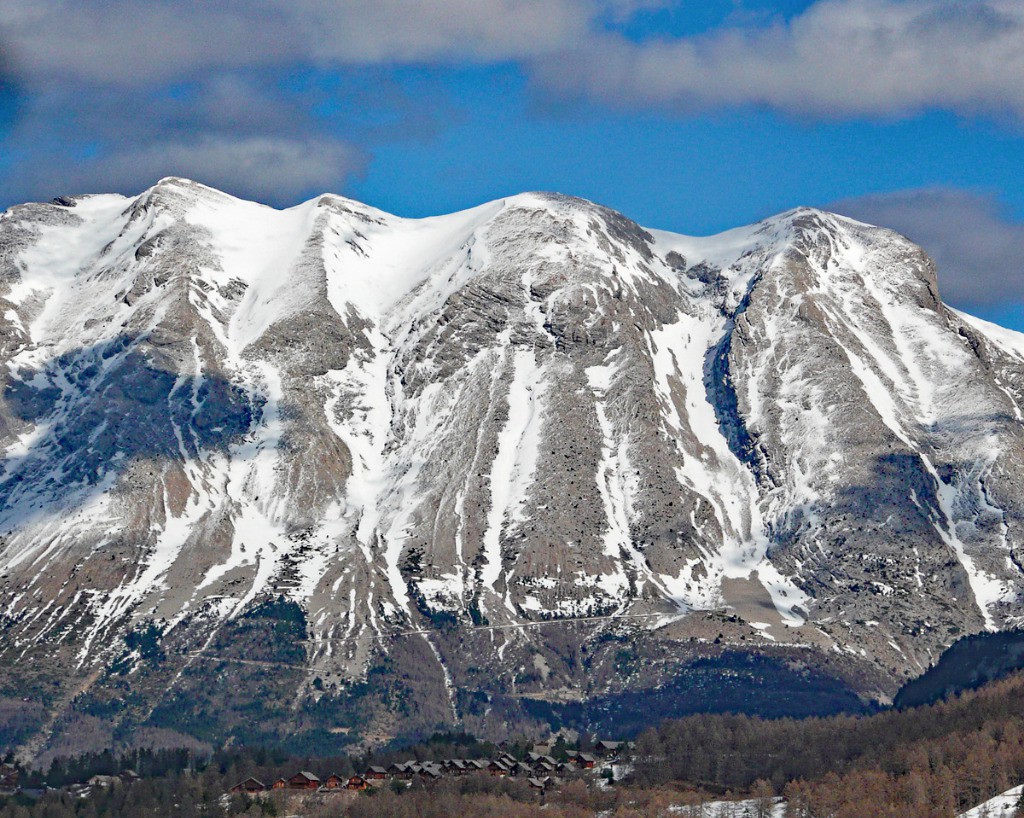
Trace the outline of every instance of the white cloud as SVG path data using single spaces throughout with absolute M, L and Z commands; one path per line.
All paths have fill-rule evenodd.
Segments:
M 526 59 L 563 50 L 587 35 L 591 19 L 600 12 L 622 13 L 651 2 L 642 0 L 227 0 L 213 3 L 125 0 L 0 0 L 0 25 L 19 57 L 22 70 L 30 77 L 54 77 L 101 83 L 140 84 L 190 76 L 210 70 L 256 67 L 295 62 L 366 65 L 393 62 L 406 63 L 445 60 L 485 60 Z
M 667 0 L 221 0 L 217 4 L 165 0 L 0 0 L 0 30 L 12 44 L 26 78 L 134 85 L 171 81 L 217 71 L 302 63 L 338 66 L 510 60 L 526 64 L 545 88 L 630 105 L 668 105 L 682 108 L 756 105 L 802 114 L 831 116 L 900 115 L 938 107 L 964 113 L 1008 111 L 1024 117 L 1024 4 L 1017 0 L 820 0 L 788 23 L 719 28 L 700 36 L 632 41 L 602 28 L 602 21 L 621 21 L 639 9 L 668 5 Z
M 851 199 L 832 204 L 829 208 L 857 219 L 895 229 L 923 247 L 935 260 L 938 268 L 940 293 L 946 302 L 970 311 L 1000 306 L 1009 302 L 1024 303 L 1024 224 L 1012 220 L 993 196 L 951 189 L 925 189 Z
M 344 179 L 363 168 L 364 158 L 359 151 L 344 143 L 329 139 L 251 136 L 235 138 L 224 135 L 206 135 L 193 140 L 157 142 L 124 148 L 94 159 L 57 165 L 50 169 L 35 169 L 29 178 L 10 180 L 14 191 L 25 190 L 24 198 L 41 198 L 63 194 L 113 191 L 135 194 L 164 176 L 184 176 L 243 197 L 269 202 L 290 204 L 300 198 L 337 188 Z
M 1018 0 L 980 0 L 968 3 L 945 0 L 821 0 L 787 24 L 777 23 L 765 27 L 720 29 L 701 36 L 634 43 L 612 35 L 593 39 L 576 51 L 574 62 L 541 63 L 537 75 L 544 85 L 564 94 L 579 94 L 627 105 L 667 105 L 688 108 L 759 105 L 792 113 L 832 117 L 911 114 L 928 109 L 1024 115 L 1024 5 Z

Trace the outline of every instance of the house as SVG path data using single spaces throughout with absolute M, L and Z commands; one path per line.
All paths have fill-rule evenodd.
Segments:
M 538 775 L 545 776 L 552 774 L 555 769 L 555 765 L 545 760 L 542 760 L 533 765 L 533 772 Z
M 576 761 L 577 766 L 582 769 L 593 769 L 597 761 L 593 755 L 585 753 L 580 753 L 577 758 Z
M 487 761 L 477 759 L 471 760 L 468 762 L 471 772 L 483 772 L 488 770 L 489 765 Z
M 114 786 L 120 780 L 117 776 L 105 775 L 95 775 L 88 779 L 88 784 L 93 787 L 109 788 Z
M 429 782 L 439 780 L 442 776 L 440 769 L 432 766 L 425 766 L 418 772 L 421 779 Z
M 543 779 L 535 777 L 527 778 L 527 782 L 530 787 L 535 789 L 544 790 L 547 784 L 547 778 Z
M 456 759 L 451 761 L 448 767 L 450 773 L 457 776 L 463 776 L 470 772 L 470 768 L 466 761 L 460 759 Z
M 287 784 L 288 789 L 297 790 L 314 790 L 318 789 L 321 783 L 320 779 L 314 774 L 308 771 L 302 771 L 288 779 Z
M 600 740 L 595 744 L 594 751 L 597 756 L 604 757 L 617 757 L 624 748 L 624 742 Z
M 537 763 L 543 757 L 542 754 L 534 752 L 528 752 L 526 756 L 527 762 L 532 765 Z
M 387 769 L 387 774 L 393 778 L 402 779 L 411 779 L 413 772 L 409 767 L 408 763 L 394 762 Z
M 573 765 L 569 763 L 562 762 L 556 765 L 555 771 L 558 775 L 562 776 L 567 775 L 572 773 L 574 769 Z
M 364 777 L 354 773 L 348 780 L 346 785 L 346 789 L 353 790 L 365 790 L 369 787 L 368 783 Z
M 125 783 L 134 783 L 142 778 L 134 770 L 126 769 L 119 773 L 118 777 Z
M 517 762 L 517 759 L 513 756 L 506 752 L 504 752 L 497 757 L 497 760 L 500 761 L 510 768 Z
M 533 775 L 533 769 L 528 765 L 518 761 L 510 770 L 510 774 L 514 776 L 529 777 Z
M 380 766 L 370 766 L 366 771 L 363 776 L 367 781 L 378 781 L 386 779 L 387 775 L 387 772 L 385 768 Z
M 511 769 L 504 763 L 498 760 L 494 760 L 489 763 L 487 767 L 488 773 L 492 776 L 507 776 Z
M 335 790 L 345 788 L 347 785 L 347 779 L 335 773 L 327 777 L 324 782 L 324 788 L 331 790 Z
M 288 781 L 283 778 L 278 778 L 272 785 L 272 789 L 277 790 L 282 789 L 286 789 L 288 786 Z
M 9 791 L 14 791 L 18 789 L 20 772 L 16 767 L 10 764 L 0 764 L 0 790 Z
M 260 781 L 252 777 L 246 779 L 230 788 L 230 792 L 235 793 L 241 793 L 250 794 L 259 793 L 264 791 L 268 788 Z

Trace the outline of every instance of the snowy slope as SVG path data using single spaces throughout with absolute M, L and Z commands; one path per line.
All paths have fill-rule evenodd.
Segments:
M 934 267 L 919 249 L 894 233 L 805 208 L 708 239 L 647 230 L 596 204 L 551 194 L 523 194 L 448 216 L 408 221 L 330 194 L 279 212 L 181 179 L 167 179 L 136 197 L 99 196 L 10 209 L 0 219 L 0 351 L 6 363 L 0 412 L 0 601 L 7 652 L 30 664 L 52 647 L 80 675 L 106 667 L 126 651 L 125 636 L 152 627 L 191 657 L 216 649 L 232 626 L 266 599 L 291 599 L 306 617 L 306 683 L 350 685 L 389 652 L 394 633 L 413 633 L 436 672 L 450 718 L 460 719 L 459 691 L 488 676 L 509 689 L 580 691 L 590 682 L 556 632 L 532 624 L 554 619 L 628 622 L 634 640 L 723 638 L 753 645 L 791 645 L 844 655 L 870 669 L 872 695 L 883 695 L 962 633 L 1020 624 L 1024 337 L 950 310 L 939 301 Z M 471 656 L 453 644 L 450 625 L 482 629 Z
M 958 818 L 1011 818 L 1015 816 L 1018 803 L 1023 787 L 1017 786 L 958 816 Z

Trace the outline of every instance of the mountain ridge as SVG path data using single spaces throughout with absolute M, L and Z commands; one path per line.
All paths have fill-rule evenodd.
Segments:
M 203 685 L 203 663 L 292 658 L 282 694 L 299 709 L 267 717 L 268 724 L 374 735 L 455 722 L 495 735 L 536 723 L 522 702 L 584 701 L 667 685 L 703 656 L 729 647 L 806 664 L 866 698 L 885 699 L 960 635 L 1020 624 L 1024 337 L 950 310 L 940 301 L 934 263 L 895 232 L 805 207 L 713 237 L 695 238 L 645 228 L 599 205 L 559 194 L 523 193 L 451 215 L 412 221 L 328 193 L 281 212 L 172 176 L 136 197 L 100 195 L 11 208 L 0 217 L 0 325 L 4 363 L 0 427 L 6 457 L 0 485 L 0 604 L 5 654 L 19 661 L 2 682 L 9 697 L 66 665 L 61 691 L 97 674 L 85 692 L 43 700 L 56 738 L 86 717 L 104 741 L 156 726 L 182 737 L 197 733 L 186 703 L 161 717 L 157 693 Z M 301 657 L 277 639 L 299 616 Z M 408 681 L 399 692 L 366 691 L 369 678 Z M 366 718 L 342 712 L 357 693 L 372 700 Z M 219 722 L 209 740 L 223 741 L 238 725 Z M 162 647 L 148 656 L 137 647 L 146 633 Z M 248 677 L 237 684 L 244 699 L 259 687 Z

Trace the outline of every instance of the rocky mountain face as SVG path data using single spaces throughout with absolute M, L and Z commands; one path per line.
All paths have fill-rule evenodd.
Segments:
M 0 742 L 32 757 L 117 744 L 294 740 L 308 747 L 369 743 L 450 724 L 495 737 L 556 724 L 641 724 L 639 715 L 739 705 L 774 713 L 788 695 L 796 712 L 884 700 L 962 634 L 1018 626 L 1024 552 L 1024 337 L 951 310 L 940 301 L 933 262 L 901 235 L 807 208 L 707 239 L 647 230 L 607 208 L 556 194 L 524 194 L 437 219 L 405 220 L 329 194 L 282 212 L 173 177 L 132 198 L 104 194 L 15 207 L 0 216 L 0 608 Z

